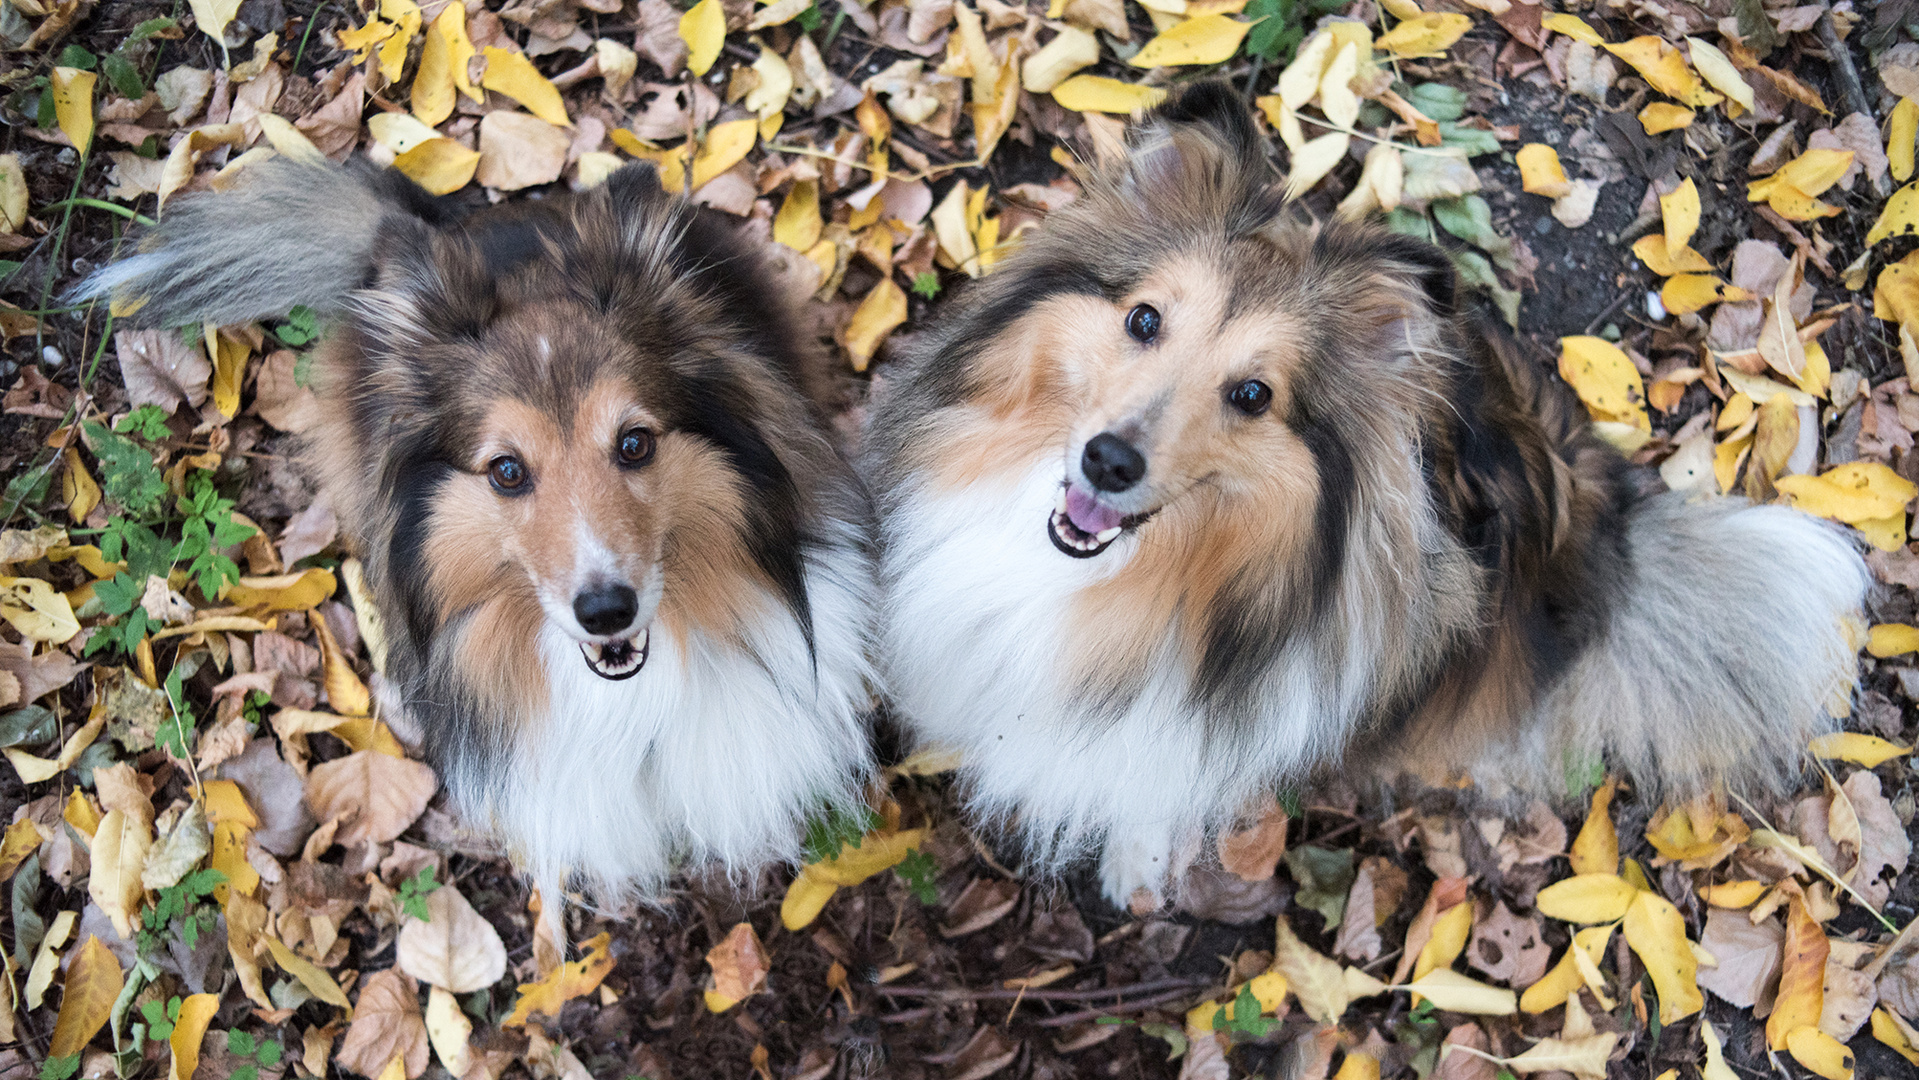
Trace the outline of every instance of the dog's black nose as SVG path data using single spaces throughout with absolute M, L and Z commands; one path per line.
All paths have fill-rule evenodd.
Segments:
M 1118 492 L 1126 490 L 1138 483 L 1146 473 L 1146 462 L 1143 456 L 1130 444 L 1109 432 L 1097 435 L 1086 444 L 1082 457 L 1082 469 L 1088 481 L 1097 489 L 1108 492 Z
M 573 604 L 574 613 L 582 628 L 592 635 L 617 635 L 630 626 L 637 612 L 637 595 L 632 588 L 624 584 L 607 584 L 578 593 Z

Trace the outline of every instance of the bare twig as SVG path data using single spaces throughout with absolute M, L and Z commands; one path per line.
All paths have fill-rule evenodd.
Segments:
M 1191 996 L 1194 988 L 1176 990 L 1135 1001 L 1120 1003 L 1101 1009 L 1093 1009 L 1051 1017 L 1035 1021 L 1036 1026 L 1049 1028 L 1070 1026 L 1074 1024 L 1097 1020 L 1103 1016 L 1110 1016 L 1143 1011 L 1178 1001 Z
M 1877 125 L 1877 120 L 1863 87 L 1848 45 L 1839 39 L 1832 21 L 1832 14 L 1829 7 L 1819 15 L 1815 28 L 1817 35 L 1831 59 L 1833 70 L 1845 98 L 1848 111 L 1863 113 Z

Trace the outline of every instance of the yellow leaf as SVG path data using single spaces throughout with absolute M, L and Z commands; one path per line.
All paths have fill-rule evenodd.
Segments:
M 1653 102 L 1643 108 L 1637 116 L 1648 135 L 1655 135 L 1689 127 L 1697 116 L 1693 109 L 1665 102 Z
M 252 350 L 245 341 L 237 336 L 221 332 L 209 325 L 205 334 L 214 368 L 213 376 L 210 381 L 211 401 L 217 411 L 230 419 L 238 415 L 241 397 L 241 387 L 247 362 Z
M 1795 898 L 1789 902 L 1780 979 L 1774 1008 L 1767 1020 L 1766 1032 L 1769 1050 L 1787 1049 L 1787 1036 L 1798 1028 L 1817 1025 L 1822 1013 L 1824 977 L 1830 946 L 1822 929 L 1808 913 L 1802 900 Z
M 168 1039 L 171 1055 L 168 1080 L 192 1080 L 198 1065 L 201 1046 L 208 1025 L 219 1007 L 219 995 L 207 993 L 191 994 L 181 1002 L 173 1030 Z
M 1636 893 L 1625 916 L 1623 930 L 1629 944 L 1644 964 L 1657 992 L 1661 1022 L 1669 1024 L 1700 1011 L 1705 1003 L 1696 981 L 1698 961 L 1686 936 L 1685 919 L 1674 906 L 1656 893 L 1641 891 Z
M 1875 1009 L 1871 1017 L 1871 1033 L 1876 1040 L 1892 1049 L 1914 1065 L 1919 1065 L 1919 1033 L 1915 1033 L 1912 1027 L 1882 1006 Z
M 1911 98 L 1902 97 L 1891 114 L 1888 126 L 1887 153 L 1892 177 L 1902 184 L 1910 179 L 1914 169 L 1915 141 L 1919 136 L 1919 102 Z
M 1085 67 L 1095 64 L 1099 59 L 1099 41 L 1091 32 L 1065 24 L 1054 39 L 1025 59 L 1021 69 L 1021 86 L 1029 93 L 1047 93 L 1053 90 L 1068 77 Z
M 1697 892 L 1711 906 L 1733 909 L 1745 908 L 1756 902 L 1769 888 L 1765 883 L 1753 880 L 1741 880 L 1724 883 L 1700 886 Z
M 750 152 L 758 140 L 758 122 L 752 119 L 741 119 L 718 124 L 711 128 L 691 164 L 689 193 L 697 191 L 709 181 L 730 169 Z
M 120 810 L 110 810 L 101 820 L 93 838 L 91 871 L 88 881 L 88 894 L 110 918 L 122 937 L 131 938 L 144 895 L 140 878 L 152 840 L 147 823 Z
M 393 166 L 432 195 L 446 195 L 459 190 L 471 181 L 477 170 L 481 157 L 479 151 L 471 150 L 451 138 L 437 138 L 420 144 L 396 156 Z
M 1717 1031 L 1710 1022 L 1701 1022 L 1701 1035 L 1706 1051 L 1706 1061 L 1702 1069 L 1702 1080 L 1738 1080 L 1738 1076 L 1724 1060 L 1723 1045 Z
M 1433 921 L 1431 936 L 1418 955 L 1413 971 L 1413 980 L 1416 984 L 1427 974 L 1448 968 L 1464 949 L 1470 935 L 1472 926 L 1473 904 L 1468 900 L 1447 909 Z
M 1854 462 L 1839 466 L 1819 476 L 1782 476 L 1775 482 L 1779 490 L 1791 496 L 1794 507 L 1816 516 L 1853 524 L 1902 512 L 1919 489 L 1882 463 Z
M 437 985 L 431 987 L 425 1015 L 425 1023 L 431 1045 L 442 1064 L 450 1075 L 457 1077 L 465 1075 L 470 1065 L 469 1039 L 473 1025 L 465 1015 L 453 993 Z
M 1886 658 L 1919 650 L 1919 628 L 1906 624 L 1877 624 L 1870 628 L 1867 650 L 1873 657 Z
M 1512 990 L 1484 984 L 1446 968 L 1438 968 L 1400 988 L 1414 990 L 1416 997 L 1425 997 L 1441 1010 L 1477 1015 L 1507 1016 L 1518 1011 L 1516 996 Z M 1457 906 L 1471 910 L 1470 902 Z
M 782 202 L 773 224 L 774 240 L 804 254 L 818 243 L 823 226 L 820 213 L 818 182 L 814 180 L 801 180 L 795 182 Z
M 810 924 L 840 887 L 813 872 L 812 867 L 803 866 L 789 887 L 781 906 L 782 924 L 789 930 L 799 930 Z
M 197 27 L 224 47 L 224 31 L 236 15 L 243 0 L 189 0 L 189 6 L 194 15 Z M 341 47 L 346 47 L 344 40 Z
M 397 28 L 392 24 L 381 20 L 375 16 L 370 16 L 365 26 L 339 31 L 337 37 L 340 49 L 354 52 L 353 63 L 357 65 L 366 61 L 376 47 L 394 34 Z
M 747 27 L 748 31 L 755 31 L 769 27 L 783 25 L 791 21 L 812 6 L 814 0 L 772 0 L 749 20 Z
M 1310 140 L 1293 153 L 1287 177 L 1285 192 L 1288 199 L 1295 198 L 1312 188 L 1344 159 L 1350 146 L 1350 136 L 1343 132 L 1333 132 Z
M 216 888 L 216 898 L 223 899 L 232 891 L 250 896 L 259 885 L 260 876 L 246 857 L 246 841 L 251 828 L 231 820 L 214 823 L 213 828 L 209 866 L 226 875 L 226 883 Z
M 759 57 L 751 67 L 759 76 L 758 85 L 743 98 L 742 104 L 760 118 L 763 124 L 781 116 L 795 83 L 790 67 L 777 52 L 769 48 L 762 48 Z M 762 138 L 772 138 L 763 128 Z
M 394 112 L 377 114 L 366 121 L 369 134 L 378 142 L 396 154 L 404 153 L 421 144 L 441 137 L 439 132 L 429 124 L 410 114 Z
M 1466 15 L 1454 13 L 1428 13 L 1401 23 L 1375 40 L 1375 48 L 1381 52 L 1400 58 L 1440 56 L 1472 28 L 1472 20 Z
M 97 79 L 95 73 L 67 67 L 55 67 L 50 74 L 51 87 L 57 124 L 75 149 L 83 156 L 87 154 L 94 128 L 93 92 Z
M 1787 1048 L 1794 1059 L 1814 1073 L 1828 1080 L 1852 1080 L 1854 1073 L 1854 1056 L 1844 1044 L 1814 1026 L 1802 1026 L 1788 1033 L 1786 1037 Z
M 1283 973 L 1276 970 L 1270 970 L 1249 980 L 1248 987 L 1253 993 L 1260 1006 L 1261 1012 L 1268 1015 L 1275 1014 L 1289 992 L 1289 986 Z
M 716 60 L 723 47 L 726 31 L 726 17 L 719 0 L 701 0 L 680 18 L 678 25 L 679 34 L 689 49 L 687 64 L 688 70 L 696 77 L 704 76 Z
M 1544 16 L 1541 20 L 1541 27 L 1546 30 L 1566 35 L 1595 48 L 1603 46 L 1605 42 L 1594 28 L 1576 16 L 1562 13 L 1552 13 Z
M 924 829 L 912 829 L 903 831 L 870 833 L 862 839 L 858 848 L 846 843 L 834 858 L 807 865 L 818 878 L 843 886 L 858 885 L 874 875 L 894 867 L 920 846 Z
M 580 944 L 585 953 L 580 960 L 563 963 L 537 982 L 519 985 L 519 997 L 512 1013 L 500 1023 L 502 1027 L 523 1026 L 534 1011 L 557 1018 L 565 1002 L 595 990 L 616 965 L 610 953 L 610 933 L 604 932 Z
M 770 965 L 764 946 L 750 922 L 742 921 L 734 926 L 725 937 L 705 955 L 713 980 L 712 995 L 730 1003 L 736 1003 L 754 995 L 763 988 Z
M 1207 65 L 1222 63 L 1234 55 L 1252 24 L 1238 21 L 1226 15 L 1212 14 L 1186 20 L 1155 36 L 1129 62 L 1133 67 L 1146 68 L 1166 66 Z
M 1814 199 L 1836 184 L 1850 167 L 1855 156 L 1855 151 L 1815 148 L 1805 152 L 1768 176 L 1749 184 L 1749 201 L 1770 200 L 1775 189 L 1782 187 L 1792 189 L 1808 199 Z
M 75 450 L 70 447 L 64 452 L 65 464 L 62 483 L 62 498 L 68 507 L 70 518 L 75 523 L 81 522 L 101 500 L 101 491 Z
M 1555 148 L 1541 143 L 1532 143 L 1520 149 L 1514 156 L 1521 173 L 1523 190 L 1527 193 L 1557 199 L 1571 191 L 1571 185 L 1565 175 Z
M 1909 184 L 1895 192 L 1887 202 L 1880 216 L 1867 236 L 1867 246 L 1873 246 L 1885 239 L 1919 229 L 1919 184 Z
M 290 121 L 276 114 L 266 113 L 256 118 L 262 133 L 276 152 L 300 162 L 312 164 L 321 164 L 326 156 Z
M 369 691 L 352 667 L 351 661 L 340 647 L 324 617 L 309 620 L 321 651 L 324 684 L 330 705 L 338 712 L 349 717 L 363 717 L 368 715 L 371 705 Z
M 1125 115 L 1139 113 L 1159 105 L 1167 96 L 1166 89 L 1132 84 L 1100 76 L 1076 75 L 1057 85 L 1052 92 L 1053 99 L 1062 107 L 1077 112 L 1094 112 Z
M 405 1062 L 402 1054 L 396 1052 L 375 1080 L 407 1080 Z
M 332 571 L 316 566 L 304 571 L 265 577 L 242 576 L 223 593 L 222 599 L 228 604 L 243 608 L 263 608 L 269 612 L 310 610 L 333 595 L 338 585 Z
M 64 978 L 62 1000 L 47 1051 L 48 1057 L 68 1057 L 78 1054 L 108 1022 L 113 1006 L 123 987 L 122 969 L 112 951 L 96 936 L 91 935 L 73 956 Z
M 1543 1038 L 1520 1054 L 1503 1062 L 1512 1072 L 1527 1073 L 1564 1071 L 1583 1080 L 1604 1080 L 1607 1075 L 1606 1063 L 1619 1037 L 1617 1033 L 1596 1033 L 1577 1037 Z
M 1746 110 L 1751 111 L 1755 106 L 1753 91 L 1727 56 L 1714 46 L 1696 37 L 1687 37 L 1692 64 L 1710 85 Z
M 17 631 L 30 640 L 62 645 L 78 633 L 79 625 L 66 598 L 45 581 L 35 578 L 0 577 L 0 613 Z
M 1688 248 L 1689 242 L 1699 223 L 1701 207 L 1698 192 L 1694 181 L 1688 176 L 1672 194 L 1659 196 L 1667 251 L 1676 251 Z
M 24 817 L 5 828 L 4 834 L 0 834 L 0 880 L 9 879 L 27 856 L 36 850 L 42 841 L 38 831 L 30 819 Z
M 1666 277 L 1683 272 L 1710 273 L 1713 269 L 1712 264 L 1703 256 L 1689 247 L 1684 248 L 1675 254 L 1670 251 L 1662 234 L 1654 233 L 1641 237 L 1633 246 L 1633 252 L 1648 268 L 1661 277 Z
M 1919 328 L 1919 260 L 1910 254 L 1898 263 L 1885 266 L 1874 285 L 1874 316 L 1882 320 L 1906 324 L 1909 328 Z
M 572 127 L 559 91 L 523 54 L 488 45 L 483 51 L 486 63 L 481 85 L 486 89 L 501 93 L 517 101 L 539 118 L 559 126 Z M 718 0 L 706 0 L 717 7 Z
M 1662 287 L 1660 295 L 1661 303 L 1670 314 L 1677 315 L 1691 314 L 1723 299 L 1746 299 L 1745 294 L 1734 287 L 1726 285 L 1712 274 L 1678 274 L 1669 278 Z
M 91 837 L 96 833 L 103 816 L 98 808 L 82 790 L 77 787 L 71 791 L 62 813 L 62 819 L 71 824 L 84 835 Z
M 1299 48 L 1293 61 L 1281 72 L 1277 85 L 1278 98 L 1287 108 L 1295 111 L 1309 103 L 1318 92 L 1326 66 L 1332 60 L 1337 41 L 1330 33 L 1321 32 L 1314 35 Z
M 1589 336 L 1572 336 L 1561 339 L 1562 351 L 1559 362 L 1559 373 L 1578 395 L 1594 419 L 1629 423 L 1643 431 L 1650 431 L 1641 376 L 1629 358 L 1617 347 L 1601 338 Z
M 394 31 L 378 44 L 377 52 L 381 74 L 390 84 L 401 81 L 408 49 L 422 22 L 422 13 L 413 0 L 381 0 L 380 13 L 382 18 L 394 25 Z
M 262 938 L 274 960 L 283 971 L 292 976 L 318 999 L 343 1009 L 351 1009 L 349 1000 L 332 976 L 312 963 L 299 956 L 271 934 L 265 934 Z
M 1724 98 L 1707 89 L 1677 50 L 1656 36 L 1644 35 L 1616 45 L 1608 44 L 1603 47 L 1634 68 L 1656 90 L 1689 106 L 1704 107 L 1719 103 Z
M 1369 1054 L 1356 1050 L 1348 1050 L 1340 1068 L 1334 1075 L 1333 1080 L 1381 1080 L 1381 1065 L 1377 1058 Z
M 32 784 L 47 780 L 71 767 L 91 744 L 103 728 L 107 719 L 107 711 L 104 704 L 96 701 L 87 722 L 65 741 L 56 759 L 50 761 L 27 754 L 15 748 L 6 748 L 4 754 L 16 769 L 24 783 Z
M 1618 840 L 1610 809 L 1617 785 L 1615 778 L 1609 778 L 1594 792 L 1586 821 L 1570 847 L 1569 858 L 1574 875 L 1601 874 L 1617 875 L 1619 854 Z
M 863 373 L 880 345 L 891 331 L 906 321 L 908 310 L 906 294 L 889 275 L 878 282 L 862 301 L 849 322 L 846 333 L 846 346 L 855 371 Z
M 1604 873 L 1581 874 L 1559 881 L 1541 890 L 1536 897 L 1536 907 L 1543 914 L 1564 921 L 1589 924 L 1613 922 L 1624 917 L 1639 891 L 1616 874 Z
M 442 10 L 428 30 L 411 90 L 412 112 L 429 126 L 436 126 L 450 117 L 454 109 L 456 91 L 475 101 L 484 101 L 484 94 L 470 82 L 468 63 L 475 54 L 475 49 L 466 31 L 464 5 L 451 2 Z
M 1813 755 L 1820 758 L 1842 760 L 1869 768 L 1874 768 L 1888 760 L 1911 752 L 1911 748 L 1903 747 L 1880 738 L 1859 733 L 1844 732 L 1824 735 L 1811 740 L 1809 748 Z M 1872 633 L 1876 636 L 1880 628 L 1875 626 Z

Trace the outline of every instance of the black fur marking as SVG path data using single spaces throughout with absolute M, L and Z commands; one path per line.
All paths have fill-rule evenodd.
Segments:
M 1028 265 L 993 283 L 991 294 L 970 307 L 946 336 L 946 347 L 928 363 L 924 375 L 934 409 L 961 404 L 973 390 L 970 370 L 973 359 L 1011 324 L 1051 298 L 1069 295 L 1096 297 L 1117 304 L 1132 287 L 1132 283 L 1104 281 L 1085 261 L 1061 260 Z
M 543 223 L 529 217 L 520 217 L 505 220 L 493 219 L 478 228 L 471 229 L 468 233 L 477 247 L 485 266 L 491 274 L 504 275 L 539 259 L 545 251 L 551 230 L 542 227 Z
M 1321 617 L 1341 579 L 1358 479 L 1351 451 L 1331 420 L 1315 415 L 1307 403 L 1314 395 L 1305 393 L 1297 397 L 1287 422 L 1313 455 L 1319 488 L 1312 541 L 1303 561 L 1276 597 L 1267 583 L 1273 569 L 1260 566 L 1244 572 L 1224 590 L 1206 630 L 1204 647 L 1195 679 L 1194 697 L 1216 711 L 1243 716 L 1264 691 L 1260 680 L 1292 637 L 1306 631 Z
M 386 577 L 398 594 L 408 634 L 416 648 L 424 655 L 439 628 L 435 605 L 429 591 L 424 547 L 431 531 L 434 499 L 455 470 L 436 454 L 427 438 L 418 438 L 396 448 L 388 462 L 383 482 L 395 513 L 395 524 L 389 544 Z
M 814 636 L 803 573 L 804 534 L 799 490 L 789 470 L 754 423 L 729 408 L 727 403 L 743 400 L 744 390 L 723 373 L 689 377 L 685 382 L 686 397 L 680 429 L 705 439 L 726 453 L 734 469 L 747 481 L 752 493 L 747 500 L 748 548 L 756 564 L 768 575 L 798 619 L 810 652 L 813 648 Z

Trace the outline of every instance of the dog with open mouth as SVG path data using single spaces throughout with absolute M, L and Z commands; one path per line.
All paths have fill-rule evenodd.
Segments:
M 360 557 L 391 632 L 384 704 L 414 721 L 456 802 L 477 824 L 494 828 L 548 896 L 568 885 L 608 898 L 656 889 L 678 864 L 716 862 L 737 874 L 798 853 L 805 819 L 825 804 L 852 805 L 869 775 L 870 624 L 875 603 L 866 498 L 804 390 L 805 348 L 758 253 L 712 213 L 662 191 L 650 166 L 630 165 L 581 194 L 460 213 L 392 172 L 281 159 L 247 167 L 236 192 L 181 198 L 140 253 L 105 269 L 86 286 L 90 294 L 146 299 L 137 317 L 150 325 L 249 323 L 306 304 L 329 319 L 312 371 L 323 414 L 307 437 L 307 462 Z
M 1166 899 L 1204 842 L 1288 788 L 1330 773 L 1472 780 L 1482 792 L 1566 797 L 1567 780 L 1603 757 L 1651 795 L 1727 783 L 1765 786 L 1789 777 L 1809 735 L 1827 729 L 1857 670 L 1848 633 L 1868 581 L 1862 558 L 1839 529 L 1784 507 L 1656 493 L 1590 426 L 1564 387 L 1492 343 L 1456 308 L 1450 259 L 1430 244 L 1350 224 L 1307 227 L 1292 221 L 1264 140 L 1230 88 L 1200 83 L 1134 127 L 1124 159 L 1100 166 L 1075 203 L 1054 212 L 887 371 L 871 411 L 865 465 L 880 517 L 881 669 L 904 724 L 917 741 L 960 750 L 964 791 L 977 815 L 1010 828 L 1042 869 L 1098 850 L 1104 891 L 1117 904 L 1151 907 Z

